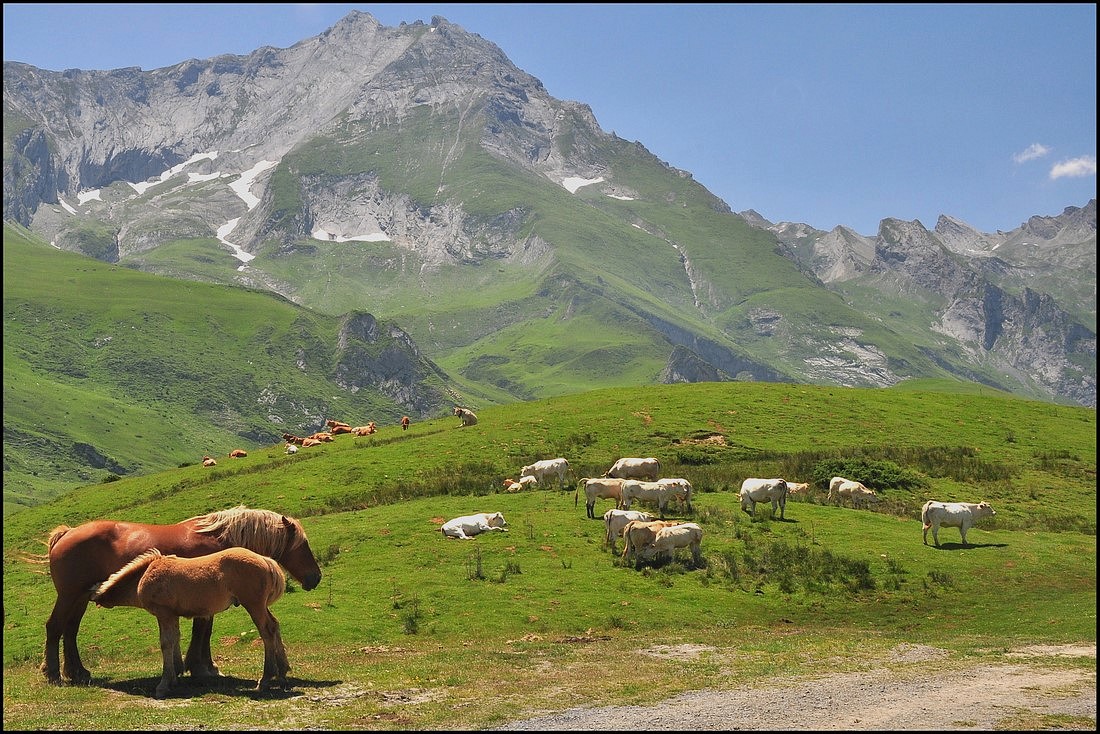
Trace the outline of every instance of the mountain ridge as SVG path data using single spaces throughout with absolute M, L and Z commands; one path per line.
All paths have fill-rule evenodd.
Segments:
M 153 70 L 46 72 L 5 62 L 5 219 L 21 222 L 57 246 L 154 272 L 272 290 L 297 303 L 329 313 L 358 309 L 399 323 L 440 367 L 464 382 L 466 390 L 497 401 L 543 396 L 600 385 L 611 368 L 599 360 L 610 344 L 635 343 L 618 351 L 622 381 L 688 379 L 687 375 L 886 386 L 917 376 L 954 376 L 1044 399 L 1095 405 L 1095 204 L 1079 209 L 1083 242 L 1059 242 L 1075 282 L 1059 266 L 1042 271 L 1043 289 L 1033 288 L 1038 265 L 960 252 L 994 240 L 945 215 L 940 233 L 887 217 L 871 239 L 840 225 L 827 235 L 797 224 L 772 225 L 754 212 L 738 214 L 683 171 L 661 161 L 643 146 L 602 131 L 587 104 L 553 99 L 538 80 L 514 66 L 496 45 L 443 19 L 385 28 L 371 14 L 354 11 L 323 33 L 285 49 L 261 48 L 246 56 L 224 55 Z M 223 262 L 210 262 L 189 252 L 215 243 L 232 252 Z M 1092 298 L 1080 273 L 1092 243 Z M 1029 231 L 1046 232 L 1054 219 L 1036 216 Z M 576 334 L 600 335 L 583 348 Z M 1086 301 L 1071 313 L 1059 301 Z

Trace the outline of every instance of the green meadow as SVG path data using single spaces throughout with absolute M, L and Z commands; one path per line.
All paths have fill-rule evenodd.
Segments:
M 1022 645 L 1096 643 L 1096 411 L 1053 405 L 930 382 L 917 389 L 870 390 L 759 383 L 705 383 L 604 390 L 478 410 L 479 424 L 462 429 L 454 416 L 382 428 L 371 437 L 346 436 L 288 457 L 279 443 L 205 469 L 196 462 L 158 473 L 89 485 L 4 518 L 4 726 L 13 729 L 442 729 L 495 727 L 528 714 L 580 705 L 649 704 L 688 689 L 732 687 L 770 676 L 806 676 L 859 668 L 903 644 L 933 646 L 949 653 L 931 664 L 944 668 L 1000 660 Z M 235 607 L 215 617 L 213 653 L 225 677 L 211 682 L 184 678 L 168 700 L 153 699 L 161 665 L 155 618 L 141 609 L 89 607 L 79 637 L 84 662 L 94 674 L 91 686 L 48 686 L 38 669 L 54 592 L 44 566 L 30 562 L 53 527 L 98 518 L 167 523 L 241 504 L 299 517 L 325 576 L 309 593 L 293 584 L 275 606 L 292 668 L 289 692 L 257 693 L 263 650 L 245 610 Z M 695 486 L 694 513 L 670 512 L 703 526 L 703 563 L 695 565 L 686 551 L 668 564 L 625 565 L 604 546 L 603 522 L 588 519 L 573 486 L 505 493 L 502 482 L 536 459 L 567 457 L 577 479 L 601 475 L 621 456 L 656 456 L 666 476 L 684 476 Z M 923 544 L 918 508 L 928 499 L 991 502 L 997 514 L 971 529 L 964 547 L 955 528 L 940 529 L 941 548 Z M 754 518 L 739 510 L 737 489 L 750 476 L 812 482 L 810 494 L 789 500 L 783 521 L 759 504 Z M 443 539 L 438 526 L 456 515 L 502 511 L 510 529 L 464 541 Z M 871 511 L 827 503 L 827 481 L 835 473 L 865 482 L 884 499 Z M 681 659 L 645 654 L 654 647 L 698 645 L 701 656 Z M 1084 665 L 1079 658 L 1051 665 Z

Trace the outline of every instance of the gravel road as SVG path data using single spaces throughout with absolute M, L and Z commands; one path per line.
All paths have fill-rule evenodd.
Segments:
M 583 707 L 509 723 L 498 730 L 836 730 L 977 730 L 1042 728 L 1039 717 L 1058 714 L 1074 718 L 1076 722 L 1058 724 L 1069 729 L 1096 729 L 1096 690 L 1095 645 L 1090 646 L 1030 647 L 1010 653 L 1011 662 L 966 669 L 948 669 L 938 662 L 947 652 L 926 646 L 904 646 L 894 652 L 893 661 L 926 663 L 902 669 L 885 668 L 820 676 L 811 681 L 773 680 L 763 685 L 725 690 L 690 691 L 653 706 Z M 1052 656 L 1092 657 L 1092 669 L 1049 666 Z

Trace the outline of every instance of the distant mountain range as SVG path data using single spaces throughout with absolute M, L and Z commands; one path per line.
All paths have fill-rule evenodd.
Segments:
M 472 405 L 534 399 L 608 386 L 683 381 L 750 380 L 885 387 L 918 378 L 971 381 L 1034 399 L 1096 407 L 1096 200 L 1052 216 L 1034 216 L 1012 232 L 982 233 L 947 215 L 933 228 L 886 217 L 873 238 L 840 226 L 827 233 L 797 223 L 770 223 L 751 210 L 737 213 L 682 171 L 658 159 L 642 145 L 602 131 L 587 104 L 553 99 L 537 79 L 515 67 L 495 44 L 442 19 L 385 27 L 368 13 L 352 12 L 329 30 L 286 49 L 264 47 L 246 56 L 225 55 L 154 70 L 48 71 L 12 61 L 4 64 L 4 219 L 53 247 L 150 273 L 269 291 L 322 315 L 362 313 L 396 326 L 447 379 L 454 398 Z M 24 317 L 5 305 L 5 324 Z

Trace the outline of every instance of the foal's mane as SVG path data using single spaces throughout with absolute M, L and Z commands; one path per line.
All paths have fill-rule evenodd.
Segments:
M 226 543 L 247 548 L 257 553 L 274 558 L 279 558 L 288 548 L 288 533 L 283 521 L 284 515 L 267 510 L 253 509 L 241 505 L 233 508 L 190 518 L 187 522 L 195 521 L 195 532 L 217 535 Z M 286 518 L 294 527 L 295 543 L 300 542 L 305 536 L 300 524 L 294 518 Z
M 134 558 L 117 571 L 113 573 L 103 582 L 93 587 L 91 599 L 95 601 L 104 596 L 125 577 L 139 569 L 143 569 L 154 560 L 162 555 L 158 549 L 152 548 Z

